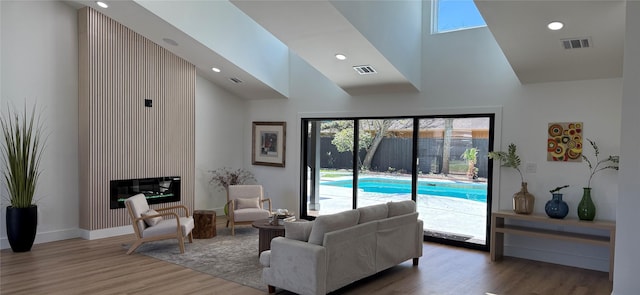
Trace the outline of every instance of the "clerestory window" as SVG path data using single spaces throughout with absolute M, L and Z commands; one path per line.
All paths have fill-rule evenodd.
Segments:
M 441 33 L 487 26 L 485 22 L 477 8 L 473 0 L 433 0 L 432 15 L 433 24 L 432 29 L 432 33 Z

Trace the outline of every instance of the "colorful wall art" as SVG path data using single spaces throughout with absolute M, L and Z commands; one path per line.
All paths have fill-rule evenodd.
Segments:
M 548 128 L 547 161 L 551 161 L 578 162 L 582 161 L 582 141 L 583 122 L 558 122 L 556 123 L 549 123 Z

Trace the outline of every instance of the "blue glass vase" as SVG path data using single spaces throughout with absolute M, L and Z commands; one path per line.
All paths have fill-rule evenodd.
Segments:
M 545 211 L 548 216 L 552 218 L 561 219 L 567 216 L 569 209 L 567 203 L 562 200 L 562 193 L 552 193 L 552 199 L 546 202 L 545 207 Z

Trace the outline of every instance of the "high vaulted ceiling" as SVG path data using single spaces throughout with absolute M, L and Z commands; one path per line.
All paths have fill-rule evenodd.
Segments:
M 429 33 L 422 31 L 423 11 L 430 11 L 428 1 L 347 1 L 309 0 L 287 1 L 277 0 L 185 1 L 129 0 L 105 1 L 111 6 L 106 9 L 98 7 L 94 1 L 72 0 L 66 2 L 76 7 L 89 6 L 101 12 L 194 64 L 202 76 L 232 93 L 246 99 L 289 98 L 289 53 L 295 54 L 351 95 L 391 92 L 420 92 L 422 38 Z M 617 0 L 591 1 L 578 0 L 560 1 L 518 0 L 475 0 L 476 5 L 517 76 L 523 84 L 558 81 L 622 77 L 625 12 L 626 2 Z M 588 39 L 589 48 L 564 49 L 562 39 Z M 545 26 L 551 21 L 561 21 L 566 25 L 561 31 L 550 31 Z M 353 66 L 371 66 L 377 73 L 360 75 Z M 333 57 L 338 53 L 345 54 L 348 58 L 342 62 Z M 212 72 L 211 67 L 220 67 L 221 73 Z

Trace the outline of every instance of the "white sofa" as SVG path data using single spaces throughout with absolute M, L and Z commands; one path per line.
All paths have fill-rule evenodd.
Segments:
M 423 222 L 418 218 L 415 202 L 409 200 L 369 206 L 334 214 L 318 216 L 315 221 L 297 222 L 285 222 L 285 237 L 274 238 L 271 243 L 271 250 L 261 252 L 260 261 L 264 267 L 262 277 L 269 289 L 269 293 L 274 293 L 276 287 L 300 294 L 307 295 L 325 294 L 413 258 L 413 265 L 418 265 L 418 259 L 422 256 L 423 234 Z

